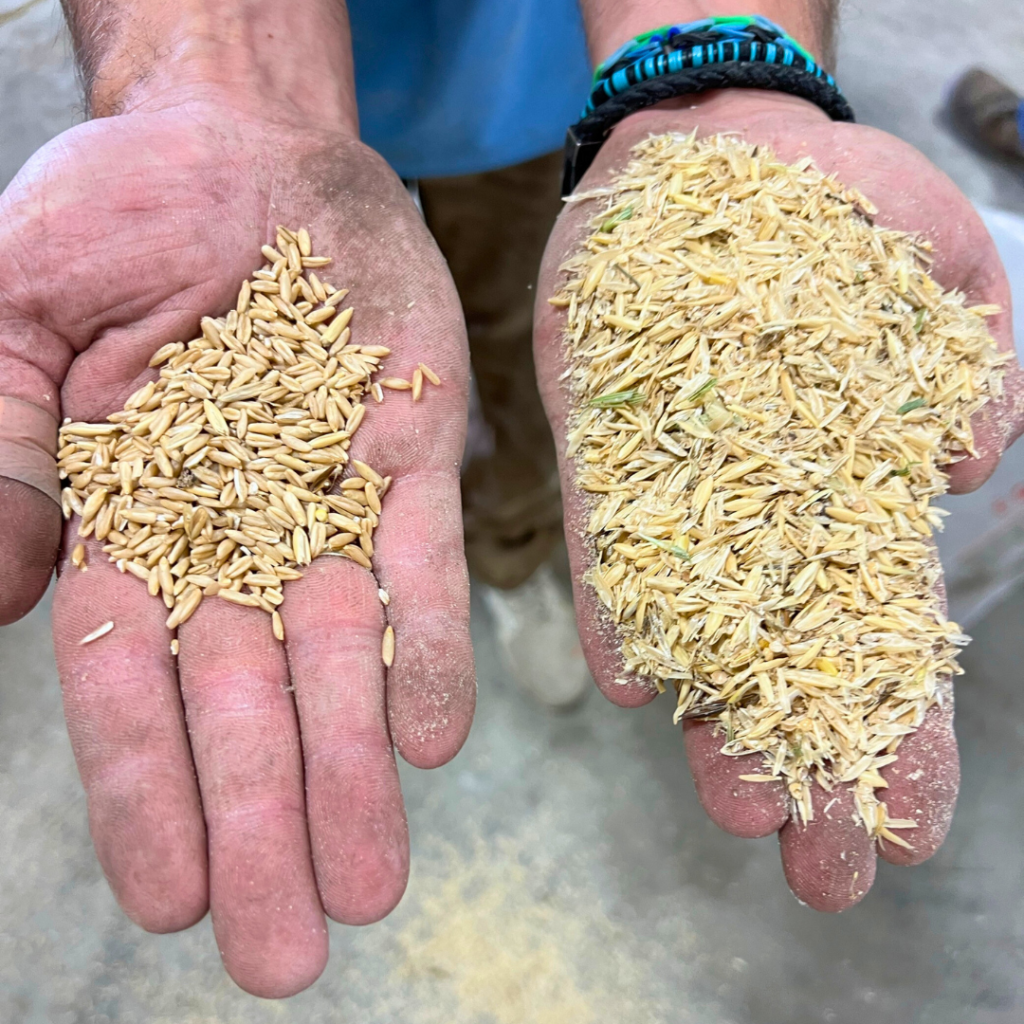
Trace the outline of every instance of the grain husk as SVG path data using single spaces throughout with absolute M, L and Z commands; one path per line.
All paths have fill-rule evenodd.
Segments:
M 945 466 L 975 450 L 969 417 L 1000 392 L 1001 362 L 984 320 L 993 307 L 967 307 L 961 294 L 945 291 L 930 277 L 931 249 L 926 240 L 875 225 L 873 204 L 804 160 L 792 166 L 737 138 L 663 135 L 637 145 L 628 168 L 609 186 L 574 199 L 599 204 L 586 242 L 564 265 L 564 286 L 550 302 L 566 311 L 567 377 L 573 400 L 567 447 L 579 487 L 592 499 L 586 538 L 594 557 L 586 578 L 617 627 L 625 671 L 677 691 L 676 717 L 717 720 L 727 756 L 760 755 L 761 767 L 742 776 L 749 781 L 781 781 L 802 820 L 813 818 L 812 786 L 853 785 L 858 815 L 871 836 L 903 845 L 915 821 L 888 816 L 882 773 L 931 706 L 943 701 L 964 635 L 945 615 L 932 536 L 944 513 L 933 502 L 948 489 Z

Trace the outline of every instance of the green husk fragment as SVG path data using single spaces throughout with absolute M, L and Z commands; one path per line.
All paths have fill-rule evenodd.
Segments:
M 626 404 L 638 404 L 644 401 L 645 396 L 642 392 L 635 390 L 627 390 L 625 391 L 613 392 L 595 397 L 587 401 L 586 405 L 595 408 L 609 408 Z
M 718 379 L 713 377 L 699 387 L 690 395 L 686 399 L 687 402 L 694 402 L 715 387 Z
M 627 206 L 617 214 L 604 221 L 600 228 L 601 232 L 606 233 L 610 232 L 614 228 L 616 224 L 632 218 L 634 211 L 633 204 Z
M 901 405 L 897 410 L 897 415 L 903 415 L 907 413 L 923 407 L 927 405 L 926 399 L 922 398 L 915 398 Z
M 680 546 L 666 541 L 654 538 L 641 532 L 637 534 L 645 541 L 686 561 L 691 561 L 690 553 Z

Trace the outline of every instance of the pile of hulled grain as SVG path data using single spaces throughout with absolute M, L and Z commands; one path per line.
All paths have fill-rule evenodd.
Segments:
M 425 378 L 440 383 L 426 366 L 415 369 L 412 381 L 391 377 L 371 384 L 388 348 L 350 344 L 352 308 L 339 309 L 346 294 L 316 275 L 331 259 L 313 255 L 308 231 L 277 228 L 276 247 L 263 246 L 264 265 L 242 284 L 235 308 L 223 317 L 202 319 L 200 338 L 162 346 L 149 365 L 162 367 L 158 379 L 143 386 L 106 423 L 64 423 L 60 430 L 59 471 L 67 483 L 62 493 L 63 514 L 81 516 L 80 536 L 94 535 L 117 566 L 147 582 L 150 595 L 161 595 L 170 613 L 166 625 L 173 629 L 187 620 L 207 595 L 271 613 L 275 636 L 285 637 L 279 613 L 285 581 L 301 578 L 300 568 L 322 553 L 335 553 L 370 569 L 382 500 L 392 481 L 356 459 L 350 463 L 354 471 L 331 493 L 348 462 L 351 440 L 367 412 L 362 400 L 368 392 L 382 402 L 384 387 L 410 391 L 418 401 Z M 72 563 L 84 567 L 84 547 L 77 545 Z
M 908 845 L 895 831 L 915 823 L 888 818 L 880 773 L 941 694 L 964 636 L 944 615 L 932 535 L 941 513 L 930 503 L 948 487 L 941 465 L 973 445 L 969 417 L 999 388 L 999 358 L 985 325 L 992 308 L 965 308 L 961 295 L 944 292 L 928 275 L 928 243 L 872 224 L 872 204 L 804 161 L 792 167 L 738 139 L 665 136 L 644 141 L 621 177 L 594 195 L 604 200 L 584 247 L 564 265 L 568 280 L 553 304 L 566 309 L 575 405 L 568 443 L 580 487 L 594 497 L 588 529 L 596 556 L 587 578 L 619 627 L 626 669 L 676 687 L 679 717 L 718 717 L 728 754 L 763 753 L 763 768 L 749 780 L 783 779 L 803 820 L 812 818 L 811 784 L 854 783 L 858 811 L 871 835 Z

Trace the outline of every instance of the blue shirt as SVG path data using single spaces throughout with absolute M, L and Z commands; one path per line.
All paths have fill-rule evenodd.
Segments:
M 591 72 L 577 0 L 349 0 L 362 140 L 382 154 L 402 177 L 411 178 L 467 174 L 519 163 L 561 147 L 568 126 L 578 120 L 589 91 Z

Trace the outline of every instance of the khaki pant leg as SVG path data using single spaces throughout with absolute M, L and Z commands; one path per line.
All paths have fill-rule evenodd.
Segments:
M 548 557 L 562 534 L 561 504 L 554 445 L 538 391 L 532 349 L 532 325 L 537 273 L 548 236 L 560 209 L 561 154 L 551 154 L 520 165 L 481 174 L 420 181 L 420 194 L 426 220 L 449 264 L 465 311 L 472 364 L 483 416 L 493 435 L 493 451 L 472 458 L 464 470 L 462 485 L 467 558 L 474 577 L 497 587 L 513 587 L 524 581 Z

